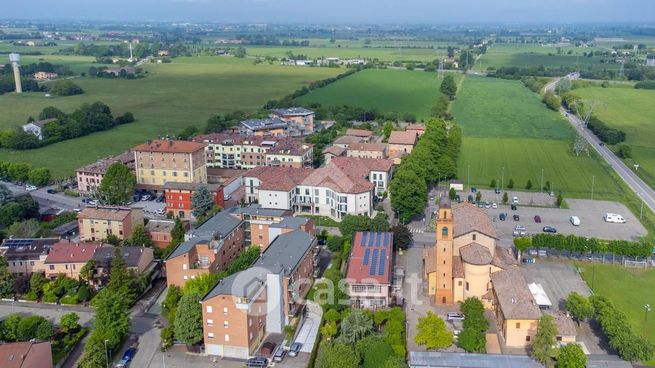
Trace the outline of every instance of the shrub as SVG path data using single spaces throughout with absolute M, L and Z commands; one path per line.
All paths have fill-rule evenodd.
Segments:
M 55 95 L 64 96 L 68 96 L 80 94 L 84 93 L 84 90 L 70 80 L 58 80 L 48 85 L 48 91 Z
M 71 296 L 65 296 L 60 299 L 60 304 L 74 305 L 79 303 L 79 299 L 77 295 L 73 295 Z

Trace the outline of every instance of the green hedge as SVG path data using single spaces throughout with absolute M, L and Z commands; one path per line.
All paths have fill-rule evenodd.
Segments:
M 594 238 L 588 238 L 571 235 L 566 236 L 561 234 L 535 234 L 532 238 L 532 246 L 536 248 L 548 248 L 579 253 L 611 253 L 618 256 L 641 257 L 647 257 L 651 255 L 653 250 L 653 244 L 645 240 L 639 242 L 635 242 L 619 240 L 613 240 L 607 241 Z

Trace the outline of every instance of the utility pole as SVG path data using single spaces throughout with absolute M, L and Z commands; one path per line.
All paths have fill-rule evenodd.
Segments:
M 109 358 L 108 353 L 107 342 L 110 340 L 105 339 L 104 342 L 105 351 L 106 363 L 106 368 L 109 368 Z

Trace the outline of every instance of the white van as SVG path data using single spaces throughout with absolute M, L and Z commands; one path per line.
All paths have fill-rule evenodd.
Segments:
M 606 213 L 603 217 L 605 221 L 605 222 L 612 223 L 625 223 L 626 221 L 623 217 L 622 215 L 618 214 L 610 213 Z
M 518 205 L 519 204 L 519 200 L 518 197 L 514 196 L 512 199 L 512 204 Z
M 580 220 L 578 216 L 571 216 L 570 219 L 571 224 L 574 226 L 580 226 Z

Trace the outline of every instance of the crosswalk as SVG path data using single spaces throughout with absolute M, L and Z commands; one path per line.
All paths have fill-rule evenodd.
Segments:
M 425 231 L 425 229 L 424 228 L 410 227 L 409 228 L 410 232 L 413 233 L 424 233 Z

